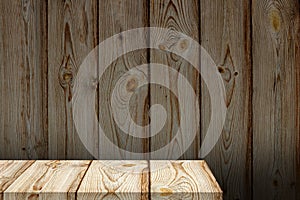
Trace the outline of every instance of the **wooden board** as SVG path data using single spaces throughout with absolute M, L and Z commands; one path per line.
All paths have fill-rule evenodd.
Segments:
M 62 161 L 55 160 L 51 161 L 37 161 L 33 164 L 14 182 L 4 191 L 4 199 L 23 199 L 27 198 L 46 199 L 75 199 L 75 194 L 80 183 L 91 161 Z
M 151 196 L 154 199 L 222 199 L 222 191 L 219 186 L 212 174 L 205 161 L 192 161 L 184 160 L 186 161 L 179 160 L 175 161 L 151 160 L 150 163 L 150 172 L 151 170 L 150 180 Z
M 47 129 L 47 68 L 46 42 L 46 13 L 47 13 L 45 1 L 0 1 L 0 12 L 2 13 L 0 17 L 0 114 L 0 157 L 7 159 L 31 159 L 38 158 L 42 159 L 47 157 L 48 140 Z
M 253 199 L 298 199 L 296 188 L 297 183 L 299 188 L 299 134 L 300 130 L 299 123 L 299 104 L 300 100 L 299 95 L 299 83 L 300 77 L 299 70 L 300 66 L 299 47 L 300 40 L 299 35 L 299 26 L 300 22 L 299 13 L 299 1 L 292 0 L 278 1 L 265 0 L 261 1 L 255 0 L 253 4 L 253 92 L 253 194 Z
M 99 160 L 89 161 L 85 160 L 61 161 L 57 160 L 17 161 L 0 161 L 0 199 L 86 199 L 170 199 L 222 199 L 222 192 L 219 186 L 207 165 L 204 161 L 162 161 L 154 161 L 138 160 Z M 2 198 L 2 192 L 4 197 Z
M 135 74 L 126 78 L 122 77 L 126 72 L 132 68 L 142 64 L 147 63 L 147 50 L 141 50 L 139 51 L 131 52 L 120 57 L 108 67 L 102 77 L 100 77 L 99 88 L 99 123 L 106 135 L 115 147 L 125 150 L 129 152 L 142 153 L 150 151 L 147 137 L 148 129 L 141 133 L 144 138 L 139 138 L 128 135 L 132 130 L 131 126 L 126 127 L 126 131 L 122 131 L 116 123 L 116 116 L 121 121 L 125 121 L 130 118 L 138 125 L 142 126 L 147 125 L 149 121 L 147 112 L 148 108 L 148 86 L 137 88 L 137 85 L 134 84 L 136 79 Z M 100 42 L 114 35 L 123 31 L 146 26 L 148 21 L 146 0 L 139 1 L 133 0 L 114 1 L 108 0 L 99 1 L 99 32 Z M 130 101 L 130 112 L 131 116 L 124 115 L 124 113 L 114 113 L 111 106 L 112 93 L 115 88 L 116 84 L 119 79 L 123 80 L 125 84 L 129 86 L 125 89 L 117 92 L 117 96 L 122 103 L 122 93 L 126 96 L 133 94 L 133 96 Z M 136 157 L 130 154 L 130 153 L 126 155 L 119 151 L 115 151 L 106 146 L 108 143 L 101 139 L 99 142 L 101 147 L 100 159 L 146 159 L 145 156 Z M 99 52 L 100 60 L 105 58 L 107 52 Z M 121 35 L 118 42 L 122 42 L 122 37 Z M 127 47 L 123 47 L 125 52 Z M 117 46 L 112 45 L 112 48 Z
M 150 145 L 151 152 L 153 152 L 168 145 L 174 137 L 179 129 L 179 132 L 183 125 L 179 123 L 185 123 L 184 120 L 180 122 L 180 112 L 185 112 L 180 110 L 179 103 L 182 103 L 170 89 L 172 88 L 176 91 L 181 92 L 187 88 L 178 88 L 178 74 L 181 73 L 188 81 L 192 86 L 197 96 L 199 95 L 200 81 L 200 76 L 197 72 L 189 63 L 179 56 L 162 50 L 150 50 L 150 63 L 158 63 L 163 64 L 178 71 L 178 73 L 170 73 L 171 69 L 162 69 L 166 71 L 153 70 L 150 64 L 150 79 L 154 79 L 154 77 L 163 80 L 166 87 L 156 84 L 151 84 L 150 91 L 150 105 L 159 104 L 166 110 L 167 118 L 165 123 L 161 130 L 157 127 L 163 119 L 163 115 L 155 115 L 151 121 L 151 135 L 157 134 L 151 138 Z M 160 1 L 150 0 L 150 27 L 160 27 L 184 33 L 199 42 L 199 28 L 198 30 L 199 18 L 198 1 L 194 0 L 175 1 L 171 0 L 158 0 Z M 173 155 L 183 154 L 182 159 L 197 158 L 199 149 L 200 137 L 199 131 L 198 131 L 195 138 L 190 140 L 194 141 L 190 148 L 186 152 L 182 151 L 182 143 L 189 138 L 185 137 L 183 132 L 181 139 L 183 141 L 177 141 L 175 145 L 171 145 L 164 153 L 156 156 L 151 153 L 151 159 L 178 159 L 178 157 L 173 157 Z M 174 40 L 173 36 L 170 32 L 169 38 L 163 38 L 165 41 Z M 151 34 L 150 40 L 156 40 L 153 36 L 158 34 Z M 158 130 L 158 133 L 152 133 L 154 130 Z M 198 121 L 190 123 L 199 123 Z M 164 77 L 166 73 L 168 77 Z
M 4 199 L 3 198 L 3 193 L 20 175 L 35 161 L 25 161 L 1 160 L 0 163 L 0 200 Z
M 81 142 L 75 128 L 72 115 L 72 90 L 75 77 L 78 69 L 84 59 L 93 48 L 98 44 L 97 21 L 97 4 L 96 0 L 88 1 L 83 1 L 79 0 L 73 1 L 63 1 L 56 0 L 48 2 L 48 57 L 49 65 L 48 76 L 49 80 L 48 91 L 48 117 L 49 159 L 88 159 L 92 157 Z
M 224 189 L 224 199 L 251 199 L 251 147 L 252 128 L 251 115 L 252 111 L 251 96 L 252 90 L 251 73 L 251 44 L 250 31 L 251 15 L 250 11 L 251 7 L 249 1 L 231 0 L 233 1 L 207 0 L 200 1 L 201 25 L 201 44 L 208 52 L 218 67 L 223 79 L 226 91 L 226 96 L 227 114 L 221 137 L 212 151 L 205 159 L 208 163 L 216 177 Z M 204 138 L 210 121 L 211 112 L 210 107 L 210 99 L 208 91 L 204 82 L 201 82 L 201 137 Z
M 148 162 L 140 160 L 140 161 L 127 160 L 125 161 L 119 160 L 121 161 L 93 161 L 85 176 L 82 181 L 77 193 L 78 199 L 126 199 L 147 199 L 148 193 Z

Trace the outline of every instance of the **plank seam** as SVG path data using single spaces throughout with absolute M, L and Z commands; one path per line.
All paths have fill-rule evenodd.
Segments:
M 202 131 L 202 117 L 201 113 L 202 105 L 202 88 L 201 79 L 201 75 L 199 75 L 199 95 L 198 99 L 199 105 L 199 114 L 200 112 L 199 119 L 199 149 L 197 149 L 196 154 L 197 155 L 199 154 L 197 153 L 201 150 L 202 136 L 201 129 Z M 202 18 L 201 17 L 201 0 L 198 0 L 198 34 L 198 41 L 201 47 L 202 40 L 201 27 Z M 199 71 L 201 71 L 201 49 L 199 52 Z M 199 157 L 198 158 L 199 160 Z
M 150 152 L 148 158 L 147 156 L 148 174 L 148 200 L 151 200 L 151 171 L 150 164 L 151 154 Z M 151 79 L 151 75 L 150 64 L 151 55 L 150 48 L 147 48 L 147 52 L 148 74 L 148 83 L 150 83 Z M 147 0 L 147 26 L 150 27 L 151 23 L 150 18 L 151 12 L 151 0 Z M 150 109 L 151 103 L 151 89 L 150 84 L 148 84 L 148 110 Z M 148 140 L 148 151 L 151 152 L 151 137 L 149 137 Z M 151 45 L 150 44 L 150 33 L 147 42 L 148 43 L 147 46 Z M 151 123 L 149 126 L 149 133 L 151 133 Z M 148 122 L 150 122 L 150 116 L 148 116 Z
M 250 148 L 251 148 L 250 152 L 250 168 L 251 166 L 250 172 L 251 176 L 250 181 L 250 199 L 253 199 L 253 111 L 254 113 L 253 108 L 253 16 L 252 18 L 253 10 L 253 4 L 252 0 L 250 0 L 249 3 L 250 26 L 249 28 L 250 32 L 250 55 L 250 84 L 249 101 L 249 118 L 250 126 L 248 129 L 248 137 L 250 134 L 250 141 L 251 139 Z
M 94 160 L 90 160 L 90 161 L 81 179 L 79 182 L 79 183 L 76 189 L 75 196 L 75 200 L 77 199 L 77 194 L 80 187 L 84 178 L 86 175 L 86 174 L 90 167 L 93 161 Z

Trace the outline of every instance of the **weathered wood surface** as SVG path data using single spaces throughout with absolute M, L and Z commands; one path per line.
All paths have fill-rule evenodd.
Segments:
M 20 175 L 35 161 L 20 161 L 14 160 L 16 161 L 10 160 L 1 160 L 0 163 L 0 200 L 4 199 L 3 198 L 3 193 Z
M 48 2 L 48 60 L 49 64 L 48 71 L 48 119 L 49 155 L 49 159 L 87 159 L 92 158 L 80 140 L 76 131 L 73 120 L 72 111 L 72 105 L 71 100 L 73 95 L 72 90 L 77 71 L 83 60 L 93 48 L 97 46 L 98 42 L 97 11 L 97 0 L 87 1 L 78 0 L 74 1 L 63 1 L 55 0 Z
M 201 8 L 200 12 L 201 18 L 201 44 L 209 53 L 217 65 L 222 76 L 226 91 L 226 95 L 227 115 L 222 134 L 217 144 L 210 154 L 205 158 L 210 166 L 216 177 L 224 189 L 224 199 L 251 199 L 251 146 L 252 128 L 251 115 L 252 111 L 251 98 L 252 87 L 251 76 L 251 38 L 250 34 L 251 16 L 250 10 L 251 6 L 249 1 L 231 0 L 233 1 L 205 0 L 201 2 Z M 201 88 L 201 136 L 204 137 L 210 121 L 211 110 L 209 94 L 205 84 L 202 81 Z
M 25 172 L 4 191 L 4 199 L 25 199 L 29 198 L 44 199 L 75 199 L 75 194 L 80 183 L 91 161 L 62 161 L 55 160 L 51 161 L 37 161 L 32 164 Z
M 300 58 L 299 54 L 300 34 L 299 1 L 292 0 L 280 1 L 275 1 L 265 0 L 261 1 L 255 0 L 253 3 L 252 23 L 253 21 L 253 199 L 299 199 L 299 175 L 300 171 L 299 164 L 299 137 L 300 129 L 299 125 L 300 79 Z M 296 196 L 297 189 L 295 188 L 298 183 L 298 196 Z
M 155 70 L 150 66 L 150 79 L 162 79 L 167 87 L 156 84 L 151 84 L 150 91 L 150 106 L 157 104 L 161 105 L 161 109 L 165 109 L 166 113 L 166 120 L 161 129 L 158 127 L 164 119 L 164 115 L 154 113 L 153 118 L 151 121 L 151 135 L 157 134 L 150 139 L 150 148 L 151 152 L 159 149 L 169 144 L 176 134 L 178 130 L 181 131 L 184 121 L 180 121 L 180 113 L 184 112 L 179 107 L 180 99 L 170 90 L 173 89 L 179 92 L 186 90 L 186 88 L 179 88 L 178 75 L 180 72 L 185 77 L 192 86 L 197 96 L 199 96 L 200 80 L 200 75 L 189 63 L 179 56 L 165 51 L 163 50 L 172 46 L 172 42 L 177 35 L 170 33 L 168 38 L 162 38 L 166 41 L 170 42 L 170 44 L 166 44 L 166 47 L 160 46 L 162 50 L 150 50 L 150 63 L 158 63 L 163 64 L 178 71 L 178 73 L 171 73 L 171 69 Z M 160 27 L 184 33 L 199 42 L 199 18 L 198 1 L 194 0 L 176 1 L 152 0 L 150 2 L 150 27 Z M 198 130 L 192 146 L 185 152 L 182 152 L 182 143 L 189 139 L 182 134 L 181 141 L 178 141 L 166 151 L 162 154 L 156 156 L 151 153 L 151 159 L 177 159 L 171 155 L 183 154 L 182 159 L 197 158 L 200 141 L 200 134 Z M 156 40 L 157 33 L 151 33 L 150 40 Z M 199 121 L 189 122 L 192 123 L 199 123 Z M 192 102 L 190 106 L 194 105 Z M 156 130 L 160 132 L 155 133 Z
M 42 159 L 47 158 L 48 139 L 47 128 L 47 80 L 47 28 L 46 3 L 43 1 L 0 1 L 0 97 L 0 157 L 8 159 Z
M 134 74 L 131 76 L 123 76 L 127 71 L 134 67 L 147 63 L 147 50 L 141 50 L 139 51 L 131 52 L 124 55 L 119 58 L 109 66 L 104 74 L 100 77 L 99 86 L 99 122 L 102 128 L 113 145 L 129 152 L 144 153 L 149 151 L 148 129 L 141 133 L 144 138 L 140 138 L 134 137 L 129 134 L 135 126 L 133 123 L 126 127 L 124 131 L 116 124 L 116 120 L 122 123 L 131 118 L 132 118 L 135 124 L 142 126 L 149 124 L 148 111 L 148 87 L 138 87 L 138 78 Z M 99 34 L 100 42 L 118 33 L 131 29 L 142 27 L 146 27 L 148 19 L 147 12 L 147 0 L 138 1 L 132 0 L 117 1 L 103 0 L 99 2 Z M 130 116 L 126 115 L 122 112 L 114 112 L 111 106 L 112 94 L 120 78 L 126 85 L 122 91 L 118 90 L 116 95 L 117 99 L 112 99 L 119 102 L 119 106 L 124 103 L 123 99 L 128 99 L 127 96 L 133 93 L 135 94 L 130 100 Z M 104 151 L 100 152 L 100 159 L 146 159 L 146 157 L 136 157 L 130 154 L 124 155 L 124 153 L 117 151 L 112 151 L 107 147 L 108 143 L 100 140 L 100 145 Z M 104 59 L 107 55 L 106 52 L 99 52 L 100 59 Z M 124 48 L 126 51 L 126 46 L 117 47 L 112 44 L 114 48 Z M 122 42 L 122 36 L 121 35 L 118 42 Z M 142 42 L 146 43 L 146 40 Z
M 78 199 L 120 199 L 147 199 L 149 182 L 148 178 L 149 174 L 148 163 L 146 160 L 142 160 L 138 161 L 130 160 L 125 161 L 119 160 L 121 161 L 93 161 L 86 174 L 82 181 L 77 193 Z
M 167 199 L 206 199 L 222 199 L 222 191 L 207 165 L 205 161 L 187 161 L 189 160 L 181 161 L 180 160 L 176 161 L 150 160 L 150 172 L 151 170 L 150 181 L 151 196 L 154 199 L 160 199 L 165 197 L 169 197 Z
M 115 34 L 133 28 L 148 26 L 158 26 L 181 31 L 201 42 L 218 65 L 226 87 L 228 111 L 225 126 L 219 142 L 206 159 L 224 191 L 225 198 L 232 199 L 238 198 L 242 199 L 257 198 L 264 194 L 270 194 L 268 198 L 296 198 L 300 196 L 300 145 L 299 141 L 300 123 L 300 106 L 299 93 L 300 87 L 299 4 L 297 0 L 274 1 L 268 0 L 239 1 L 235 0 L 194 0 L 186 1 L 168 0 L 118 1 L 100 0 L 84 1 L 78 0 L 54 1 L 45 1 L 31 0 L 17 1 L 1 0 L 0 6 L 0 159 L 88 159 L 92 158 L 79 139 L 73 123 L 71 102 L 73 82 L 79 66 L 85 57 L 98 43 Z M 155 61 L 169 65 L 183 73 L 192 84 L 201 101 L 201 138 L 198 132 L 195 142 L 188 151 L 183 154 L 182 159 L 196 159 L 201 142 L 204 137 L 210 117 L 210 102 L 205 84 L 201 82 L 198 74 L 190 70 L 190 66 L 180 57 L 157 50 L 152 51 L 142 50 L 121 57 L 111 65 L 99 84 L 95 108 L 99 111 L 100 122 L 114 144 L 129 151 L 140 152 L 149 152 L 168 144 L 179 126 L 179 111 L 176 99 L 167 88 L 156 86 L 135 88 L 135 79 L 129 79 L 127 90 L 134 95 L 130 102 L 131 117 L 137 124 L 143 126 L 150 123 L 149 107 L 155 103 L 163 105 L 168 115 L 167 122 L 160 133 L 150 140 L 134 138 L 123 133 L 117 126 L 113 118 L 109 97 L 118 79 L 130 68 L 151 61 Z M 170 83 L 171 87 L 176 87 L 176 78 L 170 77 L 166 78 L 149 68 L 150 72 Z M 159 116 L 152 119 L 153 128 L 149 127 L 149 132 L 145 131 L 144 137 L 157 128 L 155 124 L 161 120 Z M 130 158 L 118 153 L 116 157 Z M 127 118 L 117 114 L 117 118 Z M 95 135 L 95 143 L 100 142 Z

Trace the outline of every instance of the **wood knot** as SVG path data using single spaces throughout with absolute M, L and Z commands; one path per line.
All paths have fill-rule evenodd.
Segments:
M 29 18 L 31 13 L 30 12 L 31 5 L 29 4 L 32 3 L 28 0 L 23 0 L 22 3 L 22 10 L 23 8 L 22 12 L 23 16 L 23 20 L 27 23 L 29 22 Z
M 38 191 L 40 191 L 42 188 L 42 186 L 37 185 L 33 185 L 33 190 Z
M 224 73 L 225 71 L 225 69 L 224 68 L 219 66 L 218 69 L 219 73 Z
M 160 188 L 161 193 L 162 192 L 161 196 L 167 196 L 172 194 L 173 192 L 174 191 L 168 188 Z
M 238 72 L 234 72 L 234 74 L 229 67 L 219 66 L 218 69 L 219 73 L 221 74 L 223 78 L 226 82 L 230 82 L 233 77 L 232 75 L 234 75 L 235 78 L 238 74 Z
M 92 89 L 95 89 L 93 90 L 97 89 L 99 83 L 97 79 L 98 78 L 92 78 L 90 82 L 90 87 L 91 85 Z
M 179 46 L 180 50 L 184 50 L 183 51 L 187 49 L 188 49 L 189 43 L 190 42 L 186 39 L 183 39 L 179 44 Z
M 167 49 L 165 45 L 161 44 L 159 44 L 158 47 L 160 50 L 166 50 Z
M 279 11 L 275 9 L 271 10 L 269 14 L 269 18 L 271 26 L 275 32 L 278 32 L 280 30 L 281 24 L 281 17 Z
M 55 162 L 46 163 L 45 165 L 50 168 L 52 169 L 56 169 L 57 167 L 61 165 L 62 164 L 58 161 L 53 161 Z
M 137 165 L 135 164 L 124 164 L 121 166 L 126 167 L 132 167 Z
M 130 78 L 132 79 L 128 80 L 126 87 L 126 90 L 129 92 L 134 92 L 138 85 L 138 81 L 134 78 Z
M 60 66 L 59 73 L 59 79 L 60 85 L 64 88 L 68 87 L 73 86 L 74 74 L 75 74 L 74 72 L 75 70 L 74 63 L 70 57 L 71 56 L 67 56 L 63 61 L 62 65 Z

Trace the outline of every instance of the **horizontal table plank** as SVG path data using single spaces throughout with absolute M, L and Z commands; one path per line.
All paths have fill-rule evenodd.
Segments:
M 33 163 L 35 162 L 31 160 L 24 161 L 26 160 L 0 160 L 0 200 L 4 199 L 3 198 L 3 193 L 20 175 Z
M 205 161 L 190 161 L 186 160 L 182 161 L 179 160 L 175 161 L 151 160 L 150 163 L 151 177 L 150 175 L 151 195 L 152 199 L 167 199 L 222 199 L 222 191 L 219 186 L 217 182 L 211 172 Z
M 75 195 L 81 181 L 91 161 L 82 160 L 78 161 L 71 160 L 67 161 L 52 160 L 50 161 L 36 161 L 11 184 L 4 192 L 4 200 L 19 199 L 75 199 Z
M 124 200 L 139 199 L 147 199 L 148 193 L 148 165 L 147 161 L 138 160 L 102 161 L 93 161 L 86 174 L 82 181 L 82 182 L 77 193 L 77 198 L 81 200 L 84 199 L 120 199 Z
M 147 199 L 188 199 L 192 200 L 205 199 L 222 199 L 222 191 L 210 170 L 205 161 L 177 161 L 155 160 L 146 161 L 144 160 L 109 160 L 81 161 L 67 160 L 63 161 L 57 160 L 49 161 L 4 161 L 0 162 L 0 183 L 3 193 L 4 200 L 17 199 L 78 199 L 82 200 L 86 199 L 120 199 L 124 200 Z

